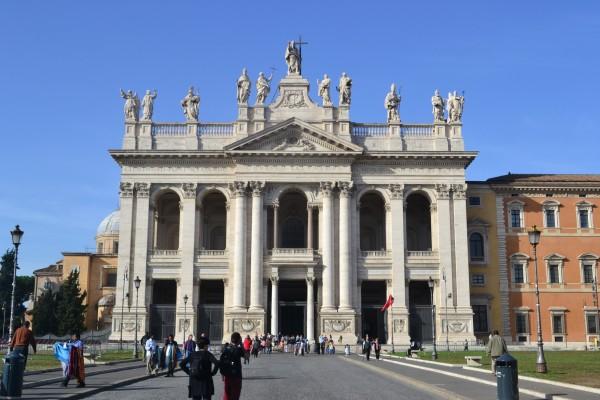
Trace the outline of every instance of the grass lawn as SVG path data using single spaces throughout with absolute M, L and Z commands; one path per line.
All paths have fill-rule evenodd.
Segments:
M 26 368 L 27 371 L 34 371 L 44 369 L 60 367 L 60 363 L 51 352 L 41 352 L 41 351 L 36 354 L 31 353 L 29 354 Z M 115 350 L 111 351 L 103 352 L 101 356 L 96 360 L 101 361 L 116 361 L 133 359 L 132 350 Z
M 539 374 L 535 372 L 536 368 L 536 352 L 526 351 L 522 352 L 514 352 L 510 354 L 518 360 L 519 374 L 532 377 L 582 385 L 600 388 L 600 352 L 590 351 L 546 351 L 545 353 L 548 369 L 548 374 Z M 482 368 L 487 369 L 491 369 L 490 358 L 482 352 L 475 351 L 463 352 L 452 352 L 440 351 L 438 354 L 438 361 L 453 364 L 466 364 L 465 355 L 477 355 L 482 356 Z M 431 353 L 427 351 L 421 358 L 431 360 Z M 397 355 L 405 355 L 396 352 Z

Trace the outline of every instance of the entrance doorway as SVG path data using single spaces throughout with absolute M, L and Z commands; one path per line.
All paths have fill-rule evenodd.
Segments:
M 307 288 L 305 280 L 281 280 L 279 283 L 279 326 L 277 331 L 285 335 L 296 335 L 301 334 L 306 335 L 306 292 Z
M 433 337 L 432 330 L 432 307 L 430 290 L 427 281 L 411 281 L 409 285 L 409 311 L 410 315 L 409 328 L 409 334 L 412 340 L 420 342 L 431 342 Z
M 361 287 L 361 317 L 362 335 L 363 337 L 368 334 L 370 338 L 379 338 L 380 343 L 387 343 L 387 330 L 386 317 L 388 311 L 383 312 L 379 311 L 386 301 L 386 281 L 363 281 Z
M 157 340 L 161 340 L 166 339 L 168 335 L 175 334 L 176 324 L 176 309 L 177 285 L 175 280 L 156 280 L 153 282 L 152 297 L 152 303 L 150 309 L 150 324 L 151 332 Z
M 200 291 L 197 316 L 197 335 L 206 334 L 211 342 L 216 343 L 221 343 L 223 336 L 224 306 L 224 284 L 222 280 L 200 280 Z

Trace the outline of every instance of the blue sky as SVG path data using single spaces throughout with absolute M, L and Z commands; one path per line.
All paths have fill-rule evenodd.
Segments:
M 122 102 L 118 89 L 158 89 L 154 120 L 161 121 L 183 121 L 179 103 L 189 85 L 198 87 L 201 98 L 200 119 L 215 121 L 233 121 L 236 109 L 234 82 L 245 65 L 254 81 L 259 71 L 275 71 L 275 82 L 285 71 L 283 56 L 285 42 L 300 35 L 310 43 L 304 47 L 303 73 L 312 83 L 313 99 L 316 79 L 327 73 L 335 79 L 345 70 L 354 80 L 351 119 L 364 122 L 384 122 L 383 99 L 392 81 L 402 88 L 401 118 L 406 122 L 428 122 L 432 119 L 430 101 L 433 89 L 466 91 L 463 131 L 467 148 L 481 153 L 468 170 L 468 179 L 482 179 L 510 172 L 600 173 L 597 157 L 600 141 L 598 129 L 600 81 L 600 3 L 596 1 L 495 1 L 426 1 L 369 2 L 309 1 L 296 2 L 270 1 L 251 2 L 147 1 L 3 1 L 0 5 L 0 133 L 2 139 L 0 209 L 0 250 L 11 247 L 9 231 L 18 222 L 25 232 L 20 256 L 24 274 L 60 259 L 62 251 L 79 251 L 93 247 L 95 230 L 101 219 L 118 205 L 119 169 L 106 150 L 121 146 L 123 126 Z

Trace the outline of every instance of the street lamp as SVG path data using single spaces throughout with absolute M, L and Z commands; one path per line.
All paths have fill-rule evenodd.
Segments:
M 136 276 L 136 280 L 135 278 L 134 283 L 136 290 L 136 296 L 135 317 L 135 333 L 134 354 L 134 358 L 138 359 L 138 345 L 137 341 L 138 325 L 138 299 L 139 289 L 141 281 L 139 277 L 140 276 Z
M 435 312 L 436 308 L 435 307 L 433 293 L 434 285 L 434 281 L 430 275 L 428 282 L 428 284 L 430 291 L 432 310 L 432 327 L 433 345 L 432 358 L 433 360 L 437 360 L 438 356 L 436 346 L 436 335 L 435 316 Z
M 442 269 L 442 270 L 444 285 L 444 292 L 445 314 L 445 320 L 446 342 L 446 349 L 448 352 L 450 351 L 449 342 L 448 317 L 448 301 L 447 284 L 445 268 Z
M 535 225 L 528 231 L 529 241 L 533 248 L 535 272 L 535 287 L 536 301 L 537 323 L 537 338 L 538 336 L 537 345 L 536 370 L 539 373 L 547 373 L 547 365 L 544 354 L 543 345 L 541 322 L 540 299 L 539 293 L 538 278 L 537 246 L 540 241 L 541 233 Z
M 11 233 L 12 241 L 15 248 L 13 271 L 12 293 L 11 298 L 11 308 L 9 324 L 9 340 L 12 340 L 13 332 L 15 301 L 16 279 L 16 274 L 18 266 L 18 250 L 20 243 L 22 237 L 24 233 L 17 224 L 15 228 Z
M 185 346 L 186 339 L 187 323 L 186 325 L 187 319 L 187 302 L 189 298 L 187 295 L 188 294 L 185 294 L 183 299 L 184 301 L 184 312 L 183 331 L 183 345 Z

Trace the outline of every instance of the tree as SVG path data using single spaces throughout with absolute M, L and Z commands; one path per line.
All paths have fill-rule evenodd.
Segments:
M 82 294 L 79 284 L 79 272 L 76 270 L 72 270 L 68 277 L 64 282 L 57 293 L 56 304 L 56 316 L 58 321 L 57 328 L 57 335 L 62 335 L 74 333 L 82 333 L 85 329 L 85 312 L 87 306 L 83 304 L 87 295 L 85 291 Z
M 5 328 L 7 333 L 10 316 L 10 310 L 12 291 L 12 286 L 14 267 L 14 257 L 15 253 L 14 250 L 7 250 L 0 260 L 0 308 L 4 303 L 6 311 L 6 324 Z M 17 276 L 15 292 L 15 321 L 20 320 L 25 310 L 22 304 L 27 301 L 33 292 L 34 284 L 34 278 L 31 276 Z
M 58 332 L 58 322 L 56 314 L 56 295 L 50 290 L 44 290 L 38 299 L 33 310 L 33 331 L 35 335 L 40 336 L 45 334 Z

